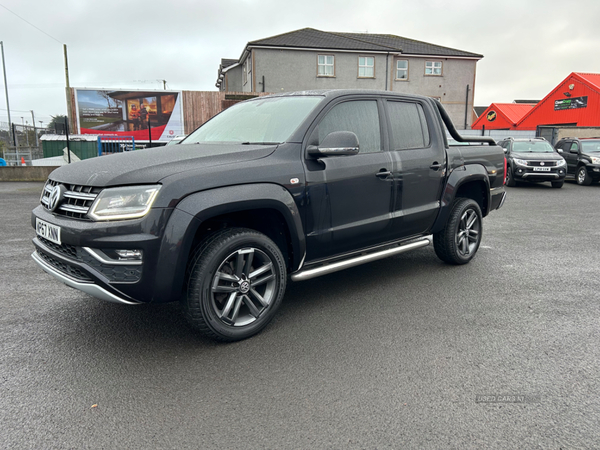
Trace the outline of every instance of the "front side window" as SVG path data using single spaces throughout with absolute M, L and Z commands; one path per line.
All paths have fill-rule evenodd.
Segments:
M 408 80 L 408 60 L 398 60 L 396 66 L 396 80 Z
M 375 68 L 374 63 L 374 57 L 359 57 L 358 78 L 374 78 L 374 72 Z
M 331 77 L 335 76 L 334 63 L 334 55 L 318 55 L 318 70 L 317 74 L 321 77 Z
M 578 152 L 578 144 L 575 142 L 573 142 L 570 149 L 571 152 L 576 153 Z
M 285 142 L 302 123 L 312 110 L 324 99 L 320 96 L 292 96 L 288 97 L 280 97 L 264 98 L 238 103 L 230 107 L 207 122 L 187 137 L 181 144 L 206 143 L 222 144 L 229 143 L 252 144 L 268 144 Z M 235 146 L 223 146 L 228 151 L 241 151 Z
M 405 102 L 387 101 L 391 128 L 393 150 L 397 150 L 412 149 L 428 147 L 430 142 L 428 127 L 424 112 L 422 106 L 416 103 Z
M 425 71 L 425 75 L 441 76 L 442 74 L 442 62 L 440 61 L 426 61 Z
M 381 135 L 377 102 L 373 100 L 350 101 L 339 104 L 331 109 L 319 124 L 318 129 L 319 143 L 330 133 L 337 131 L 351 131 L 357 135 L 359 142 L 360 153 L 370 153 L 382 151 L 380 143 Z

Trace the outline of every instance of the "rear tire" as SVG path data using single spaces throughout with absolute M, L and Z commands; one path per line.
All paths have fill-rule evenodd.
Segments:
M 478 203 L 472 199 L 464 198 L 457 198 L 453 202 L 448 220 L 443 230 L 433 235 L 434 248 L 437 256 L 443 261 L 450 264 L 460 265 L 468 263 L 475 255 L 479 247 L 481 241 L 483 228 L 482 225 L 482 214 Z
M 562 188 L 564 183 L 564 181 L 558 181 L 554 182 L 551 182 L 552 188 Z
M 201 244 L 190 261 L 187 294 L 181 301 L 183 313 L 191 326 L 206 335 L 216 340 L 228 342 L 242 340 L 257 334 L 271 321 L 281 303 L 286 287 L 287 272 L 283 256 L 276 244 L 266 236 L 253 230 L 241 228 L 231 228 L 218 232 L 211 236 Z

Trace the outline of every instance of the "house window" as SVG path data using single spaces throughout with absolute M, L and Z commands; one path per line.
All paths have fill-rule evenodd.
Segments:
M 408 60 L 399 60 L 397 61 L 396 70 L 396 80 L 408 80 Z
M 442 62 L 440 61 L 426 61 L 425 70 L 425 75 L 441 76 L 442 74 Z
M 318 71 L 317 75 L 321 77 L 335 77 L 334 66 L 334 55 L 318 55 Z
M 358 68 L 358 78 L 374 78 L 374 57 L 359 57 L 358 60 L 359 61 Z

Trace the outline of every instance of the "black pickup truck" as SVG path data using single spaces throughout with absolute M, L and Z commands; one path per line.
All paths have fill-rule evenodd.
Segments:
M 220 341 L 245 339 L 266 327 L 280 305 L 288 279 L 300 281 L 432 244 L 438 257 L 451 264 L 467 264 L 477 252 L 483 234 L 482 218 L 504 204 L 505 161 L 502 149 L 489 138 L 464 138 L 458 135 L 442 106 L 431 98 L 374 91 L 303 91 L 258 98 L 234 105 L 204 124 L 178 145 L 100 157 L 55 169 L 44 186 L 39 206 L 33 210 L 31 222 L 36 231 L 34 260 L 47 272 L 68 285 L 104 300 L 128 304 L 180 301 L 184 314 L 193 327 Z M 444 125 L 456 141 L 482 142 L 486 145 L 448 146 Z

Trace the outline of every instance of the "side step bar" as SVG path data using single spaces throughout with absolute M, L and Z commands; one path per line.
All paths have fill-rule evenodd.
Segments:
M 430 245 L 431 241 L 429 237 L 410 243 L 363 255 L 325 265 L 312 269 L 302 270 L 291 275 L 292 281 L 302 281 L 328 274 L 359 265 L 381 259 Z

